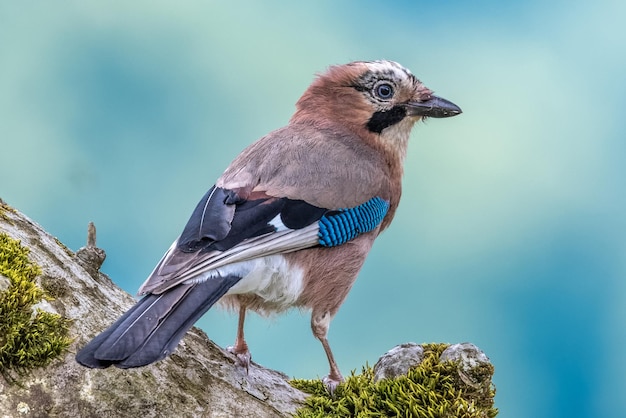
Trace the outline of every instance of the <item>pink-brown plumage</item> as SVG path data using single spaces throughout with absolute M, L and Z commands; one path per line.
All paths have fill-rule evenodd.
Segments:
M 146 296 L 122 318 L 83 349 L 76 357 L 79 362 L 89 367 L 137 367 L 165 357 L 195 320 L 217 301 L 238 310 L 240 318 L 235 345 L 232 350 L 247 368 L 250 357 L 243 330 L 246 311 L 252 310 L 265 315 L 294 307 L 312 310 L 311 325 L 313 333 L 321 342 L 329 361 L 330 372 L 325 381 L 331 392 L 342 379 L 326 337 L 330 322 L 347 296 L 375 239 L 392 221 L 401 197 L 403 166 L 411 128 L 420 118 L 453 116 L 462 112 L 453 104 L 437 97 L 406 69 L 391 61 L 372 61 L 333 66 L 315 79 L 296 104 L 296 111 L 287 126 L 270 133 L 248 147 L 232 162 L 197 206 L 181 236 L 172 246 L 140 289 Z M 328 241 L 321 238 L 324 223 L 339 238 Z M 159 319 L 155 320 L 151 312 L 159 312 Z

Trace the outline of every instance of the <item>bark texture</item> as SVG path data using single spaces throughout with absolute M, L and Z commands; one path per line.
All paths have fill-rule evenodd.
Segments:
M 55 300 L 39 303 L 38 308 L 59 314 L 72 320 L 70 332 L 73 342 L 68 351 L 44 368 L 33 369 L 20 376 L 16 375 L 13 383 L 0 376 L 0 417 L 7 417 L 173 417 L 280 417 L 291 416 L 307 396 L 290 386 L 286 375 L 252 364 L 247 375 L 235 363 L 234 357 L 211 342 L 201 330 L 193 328 L 170 357 L 153 365 L 137 369 L 121 370 L 113 367 L 102 370 L 87 369 L 73 361 L 77 349 L 110 324 L 134 303 L 134 299 L 98 270 L 104 256 L 103 252 L 94 246 L 87 246 L 75 254 L 46 232 L 37 224 L 0 201 L 0 232 L 8 235 L 30 249 L 30 259 L 44 271 L 36 281 Z

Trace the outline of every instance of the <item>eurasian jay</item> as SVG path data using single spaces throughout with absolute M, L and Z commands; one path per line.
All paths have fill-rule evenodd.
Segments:
M 239 311 L 239 323 L 233 351 L 242 367 L 249 367 L 250 355 L 244 336 L 244 320 L 247 309 L 262 314 L 284 311 L 293 307 L 310 309 L 312 334 L 322 343 L 331 371 L 324 381 L 331 391 L 343 379 L 327 340 L 329 325 L 352 286 L 374 240 L 392 221 L 400 199 L 403 163 L 412 126 L 424 117 L 444 118 L 461 114 L 461 109 L 454 104 L 433 94 L 409 70 L 392 61 L 360 61 L 332 67 L 315 79 L 296 104 L 296 111 L 287 126 L 270 133 L 245 149 L 201 199 L 179 237 L 172 245 L 138 291 L 143 297 L 123 316 L 79 351 L 75 359 L 82 365 L 93 368 L 119 367 L 128 368 L 143 366 L 164 358 L 172 352 L 186 332 L 216 301 Z

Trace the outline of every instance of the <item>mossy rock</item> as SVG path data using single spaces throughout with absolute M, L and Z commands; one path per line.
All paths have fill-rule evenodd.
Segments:
M 361 374 L 352 373 L 343 384 L 339 385 L 333 396 L 329 395 L 321 380 L 294 380 L 290 383 L 295 387 L 312 395 L 307 399 L 305 407 L 301 408 L 296 416 L 300 418 L 345 417 L 394 417 L 439 418 L 455 417 L 466 418 L 494 418 L 499 411 L 494 407 L 495 387 L 490 383 L 494 370 L 491 364 L 481 364 L 473 374 L 481 377 L 482 382 L 486 382 L 486 386 L 468 382 L 466 377 L 468 372 L 459 362 L 449 361 L 440 362 L 441 353 L 449 346 L 445 344 L 425 344 L 424 349 L 424 358 L 419 365 L 410 369 L 405 375 L 390 379 L 375 380 L 373 368 L 364 366 Z

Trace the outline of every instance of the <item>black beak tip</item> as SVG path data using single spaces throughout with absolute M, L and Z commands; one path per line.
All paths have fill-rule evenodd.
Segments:
M 462 113 L 462 111 L 458 106 L 454 105 L 453 106 L 455 107 L 444 108 L 440 108 L 436 110 L 433 110 L 433 113 L 429 116 L 437 118 L 443 118 L 456 116 Z
M 461 108 L 455 104 L 451 102 L 447 102 L 448 106 L 444 108 L 443 107 L 443 112 L 447 118 L 447 116 L 455 116 L 461 114 L 462 112 Z
M 408 103 L 408 109 L 409 115 L 438 118 L 443 118 L 455 116 L 461 114 L 462 112 L 461 108 L 455 104 L 443 98 L 435 96 L 431 96 L 431 98 L 422 102 L 412 102 Z

